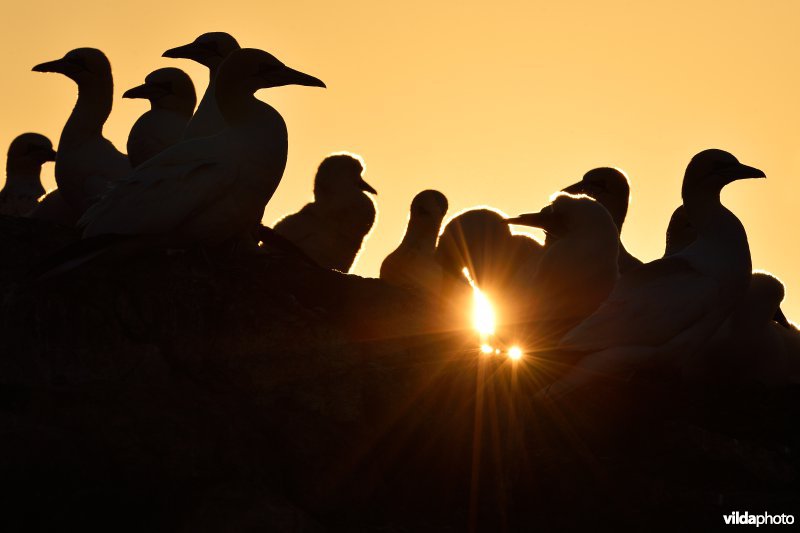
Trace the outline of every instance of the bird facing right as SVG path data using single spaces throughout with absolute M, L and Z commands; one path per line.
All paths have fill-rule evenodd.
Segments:
M 704 346 L 746 293 L 751 275 L 751 257 L 746 233 L 740 220 L 720 203 L 720 192 L 725 185 L 740 179 L 766 177 L 762 171 L 741 163 L 730 153 L 714 148 L 696 154 L 687 167 L 683 180 L 682 195 L 687 217 L 697 232 L 697 238 L 682 251 L 639 267 L 622 276 L 606 302 L 593 314 L 567 334 L 560 343 L 560 349 L 585 354 L 576 367 L 552 386 L 548 394 L 553 398 L 567 394 L 601 375 L 619 377 L 655 357 L 678 367 Z

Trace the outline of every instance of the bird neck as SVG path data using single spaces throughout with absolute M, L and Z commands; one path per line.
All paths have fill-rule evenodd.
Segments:
M 16 160 L 9 158 L 6 167 L 6 185 L 18 188 L 28 188 L 33 192 L 38 191 L 42 195 L 45 191 L 40 181 L 41 168 L 41 164 L 26 158 Z
M 263 112 L 264 108 L 269 106 L 255 97 L 252 91 L 248 91 L 242 84 L 238 84 L 230 80 L 218 80 L 214 88 L 217 105 L 227 125 L 231 127 L 241 126 L 257 120 Z
M 685 210 L 697 234 L 696 240 L 686 249 L 686 253 L 698 254 L 698 260 L 705 263 L 716 257 L 713 265 L 707 264 L 721 275 L 742 276 L 751 272 L 752 266 L 747 236 L 743 226 L 737 217 L 720 202 L 720 189 L 716 187 L 700 187 L 683 196 Z M 713 254 L 706 253 L 709 250 L 716 250 Z
M 111 112 L 113 101 L 113 82 L 110 76 L 104 79 L 94 80 L 90 83 L 79 84 L 77 102 L 62 132 L 59 148 L 80 142 L 89 136 L 102 136 L 103 127 Z
M 420 252 L 434 254 L 438 235 L 439 224 L 435 224 L 428 220 L 419 220 L 412 217 L 409 221 L 406 233 L 402 241 L 402 245 L 408 248 L 412 248 Z

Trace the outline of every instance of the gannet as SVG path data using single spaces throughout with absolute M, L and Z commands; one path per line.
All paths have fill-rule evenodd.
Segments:
M 380 278 L 392 284 L 413 288 L 438 297 L 442 288 L 442 269 L 435 258 L 436 244 L 443 219 L 448 209 L 448 202 L 444 194 L 435 190 L 425 190 L 416 195 L 411 203 L 409 220 L 406 232 L 399 246 L 383 260 L 380 270 Z
M 286 163 L 288 142 L 285 121 L 275 109 L 254 97 L 258 89 L 288 85 L 326 87 L 319 79 L 289 68 L 267 52 L 254 49 L 241 49 L 231 54 L 220 68 L 217 79 L 216 98 L 227 127 L 217 135 L 179 142 L 137 167 L 128 178 L 121 180 L 97 203 L 85 213 L 79 222 L 86 237 L 105 235 L 139 236 L 173 248 L 185 248 L 193 245 L 212 246 L 240 238 L 256 227 L 262 217 L 264 208 L 280 182 Z
M 630 186 L 627 176 L 617 168 L 601 167 L 589 171 L 583 176 L 582 180 L 564 189 L 564 192 L 579 194 L 586 194 L 601 203 L 610 212 L 620 234 L 627 214 L 630 198 Z M 632 268 L 639 266 L 643 263 L 628 252 L 620 240 L 619 251 L 619 263 L 620 273 L 624 273 Z
M 191 59 L 207 67 L 210 72 L 209 84 L 194 115 L 187 126 L 184 135 L 185 139 L 201 137 L 217 133 L 223 129 L 226 125 L 215 98 L 216 84 L 216 77 L 219 67 L 229 54 L 236 50 L 240 49 L 238 42 L 229 34 L 222 32 L 209 32 L 201 35 L 191 43 L 168 50 L 163 53 L 163 57 Z
M 527 317 L 537 328 L 537 341 L 551 346 L 565 333 L 595 311 L 611 292 L 618 278 L 618 238 L 617 227 L 605 207 L 587 195 L 574 195 L 562 192 L 554 197 L 552 203 L 537 213 L 526 214 L 505 220 L 507 223 L 542 228 L 549 237 L 555 237 L 546 247 L 535 274 L 528 282 L 530 286 Z
M 56 153 L 53 149 L 51 141 L 46 137 L 37 133 L 24 133 L 13 140 L 8 149 L 6 169 L 6 181 L 0 193 L 0 214 L 15 216 L 24 216 L 30 213 L 37 205 L 37 199 L 45 194 L 45 190 L 41 183 L 40 176 L 42 165 L 46 162 L 55 161 Z
M 364 240 L 374 224 L 376 213 L 375 203 L 365 192 L 377 195 L 377 191 L 362 178 L 364 167 L 361 159 L 349 154 L 336 154 L 328 157 L 319 165 L 314 182 L 314 201 L 305 205 L 300 211 L 285 217 L 274 225 L 275 232 L 295 244 L 309 257 L 325 268 L 348 272 L 355 261 Z
M 746 233 L 740 221 L 720 203 L 720 192 L 725 185 L 739 179 L 766 177 L 761 170 L 741 164 L 732 154 L 711 148 L 694 156 L 686 169 L 682 189 L 683 202 L 688 217 L 697 232 L 697 239 L 682 251 L 635 268 L 623 275 L 607 300 L 597 311 L 565 335 L 559 344 L 562 349 L 586 354 L 571 372 L 552 386 L 549 395 L 554 396 L 564 395 L 600 374 L 618 376 L 653 357 L 666 358 L 679 367 L 685 358 L 693 356 L 710 338 L 746 293 L 751 275 L 751 258 Z
M 39 199 L 34 209 L 29 213 L 28 217 L 33 219 L 44 220 L 69 227 L 74 227 L 79 217 L 77 212 L 71 207 L 67 203 L 61 194 L 59 189 L 54 189 Z
M 750 383 L 757 382 L 767 386 L 782 386 L 788 383 L 800 383 L 800 354 L 797 350 L 800 335 L 794 327 L 780 324 L 774 320 L 785 293 L 783 284 L 776 277 L 764 272 L 753 272 L 745 297 L 736 305 L 728 318 L 715 334 L 707 347 L 699 354 L 686 362 L 684 373 L 691 378 L 715 382 Z
M 61 133 L 56 160 L 55 175 L 59 190 L 64 199 L 76 212 L 81 213 L 96 200 L 98 196 L 106 191 L 109 183 L 126 175 L 131 171 L 127 157 L 116 149 L 103 135 L 103 127 L 111 111 L 113 98 L 113 83 L 110 63 L 102 51 L 92 48 L 79 48 L 69 52 L 61 59 L 40 64 L 33 67 L 33 71 L 61 73 L 78 84 L 78 98 L 75 106 Z
M 163 68 L 154 71 L 145 78 L 145 83 L 126 91 L 122 97 L 133 99 L 146 99 L 151 103 L 151 109 L 143 114 L 134 124 L 128 137 L 127 148 L 130 163 L 134 168 L 181 139 L 194 110 L 196 102 L 195 90 L 190 77 L 178 68 Z

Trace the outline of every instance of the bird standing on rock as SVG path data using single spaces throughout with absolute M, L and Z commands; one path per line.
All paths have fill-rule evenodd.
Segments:
M 537 328 L 536 341 L 551 347 L 568 331 L 596 310 L 611 292 L 618 278 L 618 238 L 617 229 L 607 209 L 598 202 L 586 195 L 574 195 L 563 192 L 555 196 L 552 202 L 538 213 L 526 214 L 507 219 L 507 223 L 540 228 L 546 232 L 549 241 L 540 260 L 535 275 L 527 281 L 530 286 L 527 317 Z
M 227 126 L 220 109 L 215 96 L 217 84 L 216 79 L 220 67 L 226 58 L 233 52 L 240 49 L 238 42 L 230 35 L 224 32 L 210 32 L 201 35 L 191 43 L 168 50 L 163 53 L 163 57 L 189 59 L 197 62 L 209 68 L 210 77 L 208 86 L 194 115 L 187 126 L 183 137 L 189 139 L 211 135 L 219 132 Z
M 607 167 L 601 167 L 588 171 L 580 181 L 562 190 L 565 192 L 579 194 L 586 194 L 601 203 L 610 213 L 619 233 L 620 233 L 627 214 L 630 196 L 630 185 L 628 179 L 623 172 L 615 168 Z M 619 249 L 619 269 L 622 274 L 643 263 L 628 252 L 620 240 Z
M 92 48 L 80 48 L 68 52 L 63 58 L 34 66 L 32 71 L 61 73 L 78 84 L 78 98 L 75 106 L 61 133 L 55 168 L 55 174 L 60 196 L 78 214 L 82 213 L 107 190 L 109 183 L 127 175 L 131 170 L 128 158 L 116 149 L 112 143 L 103 136 L 103 127 L 111 111 L 113 100 L 113 82 L 110 63 L 102 51 Z
M 559 347 L 563 350 L 585 354 L 572 371 L 551 386 L 548 395 L 554 397 L 564 395 L 600 376 L 619 377 L 649 360 L 665 358 L 675 366 L 681 367 L 686 358 L 694 356 L 708 341 L 746 293 L 751 278 L 751 257 L 746 233 L 739 219 L 720 203 L 720 192 L 724 186 L 736 180 L 766 177 L 761 170 L 741 164 L 731 153 L 710 148 L 694 156 L 686 169 L 681 191 L 687 216 L 697 233 L 697 238 L 686 248 L 670 256 L 650 262 L 623 275 L 607 300 L 598 310 L 563 337 Z
M 86 237 L 110 234 L 139 237 L 175 248 L 182 248 L 195 245 L 214 246 L 240 238 L 256 226 L 263 215 L 264 208 L 280 182 L 286 163 L 288 143 L 285 121 L 274 108 L 255 98 L 254 94 L 258 89 L 290 85 L 326 87 L 319 79 L 290 68 L 266 52 L 254 49 L 241 49 L 228 56 L 217 74 L 216 100 L 227 127 L 217 135 L 179 142 L 137 167 L 127 179 L 121 180 L 79 220 Z
M 373 226 L 376 216 L 376 209 L 373 200 L 365 193 L 378 194 L 363 178 L 364 165 L 361 159 L 350 154 L 336 154 L 328 157 L 320 164 L 316 174 L 314 186 L 314 201 L 304 206 L 299 212 L 290 215 L 277 222 L 274 227 L 275 232 L 290 241 L 321 266 L 347 273 L 351 269 L 362 247 L 363 241 Z
M 196 94 L 190 77 L 178 68 L 163 68 L 152 72 L 145 79 L 145 83 L 124 92 L 123 98 L 148 100 L 152 108 L 142 115 L 133 126 L 128 137 L 127 148 L 130 164 L 135 167 L 182 139 L 187 125 L 192 116 L 196 102 Z
M 425 190 L 416 195 L 411 204 L 409 220 L 405 235 L 398 248 L 388 255 L 381 264 L 380 278 L 391 284 L 413 288 L 429 294 L 438 296 L 442 288 L 442 268 L 435 259 L 436 244 L 443 219 L 448 209 L 448 200 L 441 192 L 434 190 Z
M 25 133 L 15 138 L 9 147 L 6 168 L 6 180 L 4 186 L 0 192 L 0 214 L 15 216 L 26 216 L 37 206 L 37 200 L 46 193 L 41 183 L 40 175 L 42 165 L 46 162 L 55 161 L 56 153 L 53 149 L 51 141 L 45 136 L 35 133 Z

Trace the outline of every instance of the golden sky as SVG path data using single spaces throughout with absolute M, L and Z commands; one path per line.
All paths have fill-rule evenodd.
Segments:
M 329 151 L 350 150 L 365 157 L 367 181 L 378 190 L 379 219 L 354 272 L 375 277 L 383 257 L 397 245 L 404 231 L 410 200 L 423 188 L 437 188 L 448 196 L 452 212 L 478 204 L 489 204 L 511 214 L 539 210 L 553 193 L 595 166 L 618 166 L 631 177 L 633 201 L 622 237 L 629 251 L 646 262 L 662 255 L 668 218 L 680 201 L 680 182 L 691 155 L 710 146 L 731 151 L 743 162 L 765 170 L 768 180 L 736 182 L 723 192 L 723 201 L 743 222 L 749 234 L 754 267 L 772 272 L 787 284 L 786 313 L 800 321 L 800 251 L 794 233 L 800 222 L 796 183 L 800 177 L 800 31 L 800 2 L 795 0 L 741 1 L 504 1 L 486 2 L 374 1 L 200 2 L 139 0 L 135 1 L 7 2 L 0 33 L 5 83 L 0 90 L 0 146 L 6 147 L 18 133 L 36 130 L 56 142 L 77 96 L 74 84 L 63 76 L 30 72 L 32 65 L 59 57 L 72 48 L 90 46 L 102 49 L 110 58 L 115 77 L 115 105 L 104 132 L 123 152 L 130 126 L 148 107 L 145 101 L 120 99 L 123 90 L 140 84 L 147 73 L 159 67 L 178 66 L 193 76 L 199 96 L 206 88 L 208 71 L 191 61 L 160 58 L 162 51 L 188 42 L 204 31 L 228 31 L 244 46 L 266 49 L 288 65 L 324 79 L 329 89 L 290 87 L 261 91 L 258 96 L 281 111 L 289 127 L 289 159 L 284 179 L 264 215 L 268 224 L 308 202 L 316 166 Z M 54 187 L 52 164 L 44 170 L 45 187 Z

